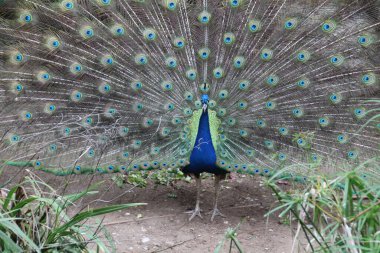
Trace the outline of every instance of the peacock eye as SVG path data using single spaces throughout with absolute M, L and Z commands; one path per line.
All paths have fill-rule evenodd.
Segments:
M 65 6 L 63 8 L 63 10 L 69 11 L 73 9 L 74 7 L 74 5 L 72 1 L 66 1 L 68 0 L 64 1 L 63 1 L 61 6 Z
M 223 38 L 224 44 L 228 45 L 232 45 L 235 42 L 236 38 L 234 34 L 230 32 L 224 34 L 224 40 Z
M 148 63 L 148 59 L 146 54 L 137 54 L 135 57 L 135 61 L 137 65 L 146 65 Z
M 92 27 L 90 26 L 83 26 L 80 30 L 80 34 L 84 40 L 86 40 L 92 38 L 94 35 L 94 31 Z
M 322 31 L 327 33 L 331 33 L 334 32 L 337 27 L 337 25 L 335 21 L 333 20 L 327 20 L 323 23 L 322 27 Z
M 260 56 L 262 60 L 267 61 L 271 60 L 273 56 L 273 51 L 271 49 L 265 48 L 261 51 L 261 52 Z
M 156 39 L 157 35 L 157 34 L 156 30 L 155 30 L 151 28 L 148 28 L 143 31 L 143 35 L 146 41 L 154 41 Z
M 365 47 L 365 48 L 370 46 L 374 41 L 374 36 L 370 34 L 366 33 L 358 37 L 358 42 L 361 46 Z
M 203 24 L 208 24 L 210 20 L 211 16 L 211 14 L 209 12 L 205 11 L 201 12 L 198 16 L 198 21 Z
M 16 61 L 20 62 L 24 59 L 23 58 L 22 54 L 18 53 L 15 58 L 16 58 Z
M 250 20 L 249 20 L 248 24 L 248 28 L 251 33 L 256 33 L 260 31 L 262 27 L 261 21 L 254 19 Z

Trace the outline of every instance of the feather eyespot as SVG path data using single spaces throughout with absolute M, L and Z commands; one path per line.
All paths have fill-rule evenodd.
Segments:
M 205 25 L 209 23 L 211 18 L 211 14 L 210 13 L 206 11 L 202 11 L 198 16 L 198 21 L 203 24 L 205 24 Z
M 262 27 L 261 21 L 254 19 L 253 19 L 248 22 L 248 27 L 249 31 L 253 33 L 257 33 L 257 32 L 261 31 Z
M 337 25 L 335 21 L 333 20 L 326 20 L 322 25 L 322 30 L 323 32 L 330 33 L 334 32 L 337 27 Z

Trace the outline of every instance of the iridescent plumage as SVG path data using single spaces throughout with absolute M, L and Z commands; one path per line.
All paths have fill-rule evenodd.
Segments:
M 79 173 L 104 173 L 167 168 L 191 168 L 190 172 L 212 171 L 214 167 L 219 171 L 269 175 L 279 169 L 287 167 L 290 174 L 303 177 L 320 173 L 329 174 L 344 170 L 379 155 L 379 96 L 380 54 L 379 33 L 380 27 L 379 0 L 331 1 L 310 0 L 304 1 L 212 0 L 62 0 L 58 1 L 36 0 L 4 1 L 0 11 L 0 68 L 1 98 L 0 129 L 2 136 L 0 155 L 3 164 L 10 166 L 29 166 L 60 175 Z M 209 160 L 196 155 L 199 142 L 198 134 L 212 143 L 208 150 Z M 376 178 L 380 174 L 374 166 L 364 166 L 362 174 L 372 173 Z M 208 97 L 206 112 L 202 110 L 206 93 Z M 215 166 L 201 166 L 211 161 Z

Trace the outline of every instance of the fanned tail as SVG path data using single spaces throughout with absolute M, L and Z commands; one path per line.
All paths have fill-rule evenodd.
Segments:
M 202 108 L 201 95 L 208 94 L 210 98 L 208 105 L 214 116 L 210 123 L 216 142 L 218 165 L 225 170 L 245 173 L 271 175 L 278 169 L 289 168 L 290 173 L 305 176 L 321 173 L 329 174 L 348 169 L 379 156 L 380 130 L 380 66 L 379 51 L 380 25 L 379 2 L 374 0 L 350 1 L 270 1 L 240 0 L 218 1 L 153 0 L 149 1 L 73 0 L 52 1 L 42 0 L 26 0 L 4 3 L 0 14 L 0 79 L 1 87 L 0 158 L 5 166 L 30 166 L 60 175 L 79 173 L 103 173 L 166 168 L 181 168 L 188 164 L 196 132 L 195 112 Z M 376 164 L 363 166 L 363 175 L 380 175 Z

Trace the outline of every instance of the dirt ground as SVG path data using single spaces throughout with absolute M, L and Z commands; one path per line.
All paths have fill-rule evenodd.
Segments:
M 211 215 L 207 214 L 213 207 L 214 191 L 212 178 L 208 178 L 202 181 L 201 207 L 203 211 L 203 219 L 196 217 L 190 222 L 185 211 L 192 209 L 195 203 L 196 190 L 194 179 L 191 183 L 181 182 L 177 183 L 173 186 L 165 186 L 150 184 L 143 189 L 127 185 L 122 189 L 111 183 L 108 175 L 99 176 L 78 176 L 67 178 L 57 177 L 41 173 L 36 174 L 53 186 L 62 186 L 64 181 L 70 181 L 69 192 L 77 192 L 86 188 L 90 181 L 95 182 L 106 179 L 100 190 L 100 194 L 86 198 L 75 206 L 77 210 L 85 208 L 89 205 L 99 207 L 112 204 L 127 203 L 147 203 L 146 206 L 136 207 L 110 214 L 104 216 L 104 224 L 113 237 L 119 253 L 160 252 L 169 253 L 195 253 L 212 252 L 223 238 L 227 228 L 233 228 L 242 222 L 237 232 L 237 237 L 246 253 L 290 253 L 292 246 L 292 230 L 289 225 L 283 224 L 277 216 L 271 215 L 268 219 L 263 216 L 277 204 L 270 190 L 263 186 L 261 177 L 239 176 L 223 182 L 220 196 L 219 208 L 226 218 L 218 217 L 212 222 L 210 221 Z M 14 183 L 20 175 L 15 178 L 11 175 L 3 174 L 0 181 L 3 182 L 11 178 Z M 230 241 L 228 241 L 220 252 L 229 252 Z M 231 252 L 238 252 L 235 247 Z M 300 249 L 294 252 L 302 252 Z

